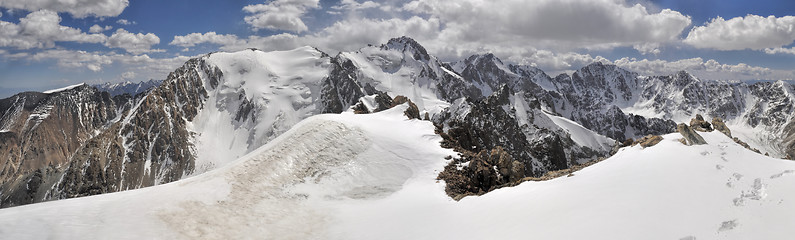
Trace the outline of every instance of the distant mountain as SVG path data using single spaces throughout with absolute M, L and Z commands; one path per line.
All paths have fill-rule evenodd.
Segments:
M 161 82 L 126 83 L 97 86 L 77 85 L 44 93 L 22 93 L 0 100 L 0 161 L 6 161 L 0 174 L 0 205 L 4 207 L 51 200 L 93 195 L 164 184 L 224 166 L 272 141 L 303 120 L 318 114 L 350 112 L 364 113 L 378 111 L 403 103 L 417 107 L 413 117 L 432 121 L 448 147 L 456 149 L 462 157 L 502 159 L 477 169 L 481 183 L 465 191 L 474 195 L 507 185 L 510 179 L 541 176 L 548 172 L 566 169 L 608 156 L 615 151 L 614 146 L 628 139 L 675 132 L 676 122 L 685 122 L 697 113 L 726 119 L 735 135 L 778 158 L 795 151 L 792 86 L 785 82 L 747 84 L 700 80 L 685 72 L 664 76 L 643 76 L 612 65 L 593 63 L 569 75 L 564 74 L 553 77 L 534 67 L 506 64 L 492 54 L 478 54 L 454 63 L 441 62 L 412 38 L 400 37 L 379 45 L 331 56 L 309 46 L 287 51 L 265 52 L 253 49 L 230 53 L 218 52 L 191 59 Z
M 160 80 L 154 80 L 152 79 L 148 81 L 143 81 L 135 83 L 128 81 L 123 82 L 119 83 L 111 83 L 109 82 L 101 84 L 91 85 L 102 91 L 109 92 L 113 96 L 124 94 L 129 94 L 133 96 L 140 93 L 148 90 L 158 86 L 164 81 Z

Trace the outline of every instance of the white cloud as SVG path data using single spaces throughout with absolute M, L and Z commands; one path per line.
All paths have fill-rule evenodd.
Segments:
M 745 63 L 739 63 L 734 65 L 726 64 L 722 64 L 713 59 L 705 61 L 701 58 L 696 58 L 684 59 L 673 61 L 643 59 L 643 60 L 630 59 L 625 57 L 615 61 L 614 64 L 626 69 L 648 75 L 668 75 L 683 70 L 693 73 L 699 77 L 707 79 L 736 80 L 780 78 L 784 76 L 775 76 L 778 72 L 769 68 L 755 66 L 751 66 Z
M 77 18 L 84 18 L 89 16 L 104 17 L 109 17 L 118 16 L 129 4 L 129 0 L 2 0 L 0 3 L 0 7 L 11 9 L 18 9 L 30 11 L 47 10 L 58 12 L 66 12 Z
M 29 57 L 29 59 L 34 61 L 55 60 L 58 66 L 64 69 L 78 69 L 85 68 L 95 72 L 101 71 L 103 65 L 112 64 L 112 56 L 95 53 L 91 53 L 84 51 L 77 51 L 57 49 L 49 50 L 36 53 Z
M 693 28 L 689 33 L 684 42 L 698 48 L 705 48 L 721 50 L 741 50 L 745 49 L 760 50 L 768 48 L 776 48 L 788 45 L 795 41 L 795 16 L 786 16 L 778 18 L 774 16 L 765 17 L 754 15 L 748 15 L 744 17 L 737 17 L 727 20 L 720 17 L 714 18 L 706 25 Z
M 89 32 L 92 33 L 100 33 L 104 31 L 110 30 L 114 27 L 108 25 L 108 26 L 103 27 L 99 25 L 95 24 L 89 28 Z
M 629 5 L 623 1 L 605 0 L 548 0 L 526 1 L 520 0 L 488 1 L 466 0 L 458 1 L 436 0 L 416 0 L 405 5 L 404 9 L 415 13 L 428 14 L 439 19 L 445 26 L 440 40 L 453 44 L 465 42 L 475 42 L 487 45 L 527 46 L 529 44 L 543 48 L 569 49 L 584 48 L 611 48 L 617 46 L 628 46 L 647 43 L 664 43 L 676 40 L 684 28 L 691 24 L 690 18 L 678 12 L 668 9 L 653 13 L 641 4 Z
M 181 36 L 175 36 L 173 40 L 168 44 L 184 47 L 193 47 L 199 44 L 208 43 L 216 44 L 224 46 L 227 45 L 238 45 L 242 44 L 242 40 L 239 40 L 237 36 L 233 34 L 218 34 L 214 32 L 209 32 L 205 33 L 192 33 L 187 35 Z
M 383 20 L 367 19 L 358 19 L 344 20 L 336 23 L 311 36 L 307 36 L 305 42 L 312 45 L 325 49 L 333 51 L 349 51 L 356 50 L 370 44 L 378 44 L 385 43 L 391 38 L 405 35 L 414 38 L 419 41 L 424 40 L 429 43 L 434 42 L 430 39 L 437 39 L 441 27 L 441 23 L 438 19 L 432 18 L 427 20 L 416 16 L 406 19 L 398 19 L 396 18 Z
M 340 10 L 346 10 L 353 11 L 374 8 L 380 8 L 381 4 L 372 1 L 368 1 L 362 2 L 360 3 L 355 0 L 342 0 L 339 5 L 334 6 L 330 7 L 333 9 Z
M 123 79 L 126 80 L 134 79 L 136 75 L 136 73 L 132 71 L 128 71 L 123 73 L 119 76 Z
M 660 53 L 661 52 L 659 43 L 642 43 L 644 44 L 639 44 L 633 45 L 633 48 L 637 50 L 639 52 L 644 55 L 651 54 L 656 55 Z
M 20 19 L 19 24 L 15 24 L 10 22 L 0 21 L 0 47 L 12 47 L 20 49 L 43 48 L 53 48 L 56 42 L 103 43 L 107 37 L 101 34 L 87 34 L 78 29 L 60 25 L 61 19 L 56 12 L 48 10 L 41 10 L 29 13 L 26 17 Z
M 791 48 L 784 48 L 778 47 L 780 48 L 768 48 L 764 49 L 764 52 L 771 55 L 776 54 L 782 53 L 785 54 L 790 54 L 795 55 L 795 47 Z
M 116 64 L 126 70 L 121 76 L 126 76 L 130 78 L 137 77 L 145 79 L 164 79 L 167 75 L 178 67 L 182 65 L 189 59 L 198 56 L 179 56 L 168 58 L 152 58 L 145 54 L 139 55 L 121 54 L 113 52 L 93 52 L 58 49 L 51 49 L 32 54 L 25 53 L 9 55 L 4 55 L 7 59 L 36 62 L 49 61 L 55 61 L 57 66 L 65 71 L 74 71 L 89 70 L 93 72 L 98 72 L 103 70 L 107 66 Z
M 137 24 L 137 22 L 124 19 L 120 19 L 115 22 L 122 25 L 132 25 Z
M 128 52 L 138 54 L 147 52 L 160 51 L 164 50 L 152 49 L 151 48 L 152 45 L 159 44 L 160 40 L 159 37 L 152 33 L 142 34 L 144 33 L 131 33 L 122 28 L 116 30 L 116 32 L 109 37 L 105 45 L 112 48 L 120 48 L 124 49 Z
M 267 4 L 246 5 L 243 10 L 250 14 L 244 18 L 245 22 L 249 24 L 255 30 L 264 29 L 292 31 L 300 33 L 309 30 L 301 18 L 309 9 L 315 8 L 319 8 L 319 0 L 274 0 Z

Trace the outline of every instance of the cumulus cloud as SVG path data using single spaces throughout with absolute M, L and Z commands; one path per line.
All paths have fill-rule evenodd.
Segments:
M 20 19 L 19 24 L 15 24 L 10 22 L 0 21 L 0 47 L 11 47 L 19 49 L 44 48 L 53 48 L 56 42 L 100 43 L 105 41 L 106 36 L 101 34 L 87 34 L 78 29 L 60 25 L 61 19 L 56 12 L 48 10 L 41 10 L 29 13 L 26 17 Z
M 381 4 L 372 1 L 368 1 L 362 2 L 360 3 L 355 0 L 342 0 L 339 5 L 334 6 L 330 7 L 333 9 L 340 10 L 346 10 L 353 11 L 374 8 L 380 8 Z
M 111 17 L 118 16 L 129 4 L 128 0 L 48 0 L 4 0 L 0 2 L 0 7 L 11 9 L 18 9 L 30 11 L 47 10 L 58 12 L 64 12 L 69 13 L 76 18 L 84 18 L 89 16 L 104 17 Z
M 218 34 L 214 32 L 208 32 L 206 33 L 192 33 L 187 35 L 181 36 L 175 36 L 173 40 L 168 44 L 171 45 L 186 47 L 193 47 L 199 44 L 210 43 L 224 46 L 231 45 L 241 45 L 243 40 L 238 39 L 237 35 L 231 34 Z
M 790 54 L 795 55 L 795 47 L 791 48 L 784 48 L 778 47 L 780 48 L 768 48 L 764 50 L 765 53 L 770 54 L 779 54 L 781 53 L 786 54 Z
M 120 48 L 124 49 L 128 52 L 135 54 L 146 53 L 144 52 L 163 51 L 156 49 L 151 49 L 151 45 L 159 44 L 160 40 L 159 37 L 152 33 L 142 34 L 144 33 L 131 33 L 122 28 L 116 30 L 107 40 L 105 45 L 112 48 Z
M 148 79 L 163 79 L 170 73 L 190 59 L 197 56 L 178 56 L 167 58 L 153 58 L 145 54 L 140 55 L 122 54 L 111 52 L 90 52 L 77 50 L 55 49 L 50 49 L 31 54 L 25 53 L 4 55 L 7 59 L 36 62 L 49 61 L 55 61 L 56 65 L 60 68 L 67 71 L 74 71 L 89 70 L 93 72 L 97 72 L 101 71 L 108 65 L 116 64 L 126 70 L 121 77 L 126 76 L 130 78 L 137 77 Z
M 89 32 L 92 33 L 100 33 L 109 30 L 110 30 L 114 27 L 108 25 L 108 26 L 103 27 L 99 25 L 95 24 L 89 28 Z
M 795 39 L 795 16 L 786 16 L 778 18 L 774 16 L 765 17 L 754 15 L 748 15 L 744 17 L 737 17 L 727 20 L 720 17 L 715 18 L 705 25 L 693 28 L 689 33 L 684 42 L 698 48 L 705 48 L 721 50 L 742 50 L 746 49 L 759 50 L 770 48 L 777 48 L 791 44 Z
M 250 14 L 244 18 L 245 22 L 249 24 L 255 30 L 264 29 L 292 31 L 300 33 L 309 30 L 301 18 L 311 8 L 319 8 L 319 0 L 274 0 L 267 4 L 262 4 L 248 5 L 243 8 L 244 11 Z
M 84 51 L 77 51 L 58 49 L 51 50 L 48 50 L 36 53 L 31 56 L 29 56 L 30 60 L 36 61 L 55 60 L 58 66 L 65 69 L 80 69 L 85 68 L 94 72 L 102 71 L 102 65 L 112 64 L 112 56 L 95 53 L 91 53 Z
M 706 77 L 710 79 L 726 79 L 733 80 L 756 79 L 767 77 L 774 73 L 774 70 L 763 67 L 753 66 L 743 63 L 733 65 L 727 64 L 722 64 L 713 59 L 705 61 L 701 58 L 697 58 L 683 59 L 674 61 L 658 60 L 647 60 L 649 59 L 638 60 L 625 57 L 617 60 L 613 63 L 628 70 L 650 75 L 665 75 L 684 70 L 689 72 L 698 73 L 699 76 Z
M 116 21 L 117 24 L 126 25 L 132 25 L 137 24 L 137 22 L 128 20 L 126 19 L 120 19 Z
M 538 47 L 573 48 L 601 48 L 619 46 L 630 46 L 635 44 L 668 42 L 676 40 L 683 29 L 691 24 L 691 18 L 668 8 L 654 14 L 641 4 L 629 5 L 623 1 L 605 0 L 549 0 L 527 1 L 518 0 L 492 1 L 465 0 L 459 1 L 433 0 L 416 0 L 405 5 L 404 9 L 415 13 L 428 14 L 441 20 L 447 26 L 442 32 L 442 39 L 453 43 L 466 42 L 476 42 L 495 45 L 526 45 L 531 42 Z

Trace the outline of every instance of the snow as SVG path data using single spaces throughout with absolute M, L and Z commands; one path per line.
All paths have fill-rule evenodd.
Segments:
M 664 140 L 653 147 L 625 147 L 612 157 L 566 177 L 540 182 L 526 182 L 514 187 L 502 188 L 481 196 L 465 198 L 457 202 L 444 195 L 444 182 L 437 182 L 436 176 L 447 162 L 444 157 L 456 153 L 439 147 L 440 136 L 433 134 L 433 125 L 428 121 L 408 120 L 401 114 L 406 104 L 375 114 L 356 115 L 348 113 L 310 117 L 266 145 L 219 169 L 175 182 L 148 188 L 89 197 L 42 203 L 0 210 L 0 233 L 11 239 L 120 239 L 218 239 L 222 238 L 317 239 L 511 239 L 530 237 L 541 239 L 788 239 L 795 233 L 795 191 L 795 162 L 771 158 L 746 150 L 719 132 L 702 133 L 708 145 L 686 146 L 678 142 L 679 134 L 664 135 Z
M 44 91 L 43 93 L 48 94 L 64 91 L 68 90 L 81 86 L 86 85 L 86 83 L 79 83 L 81 84 L 77 84 L 61 88 Z
M 609 138 L 592 131 L 571 120 L 561 117 L 552 115 L 545 112 L 543 114 L 552 120 L 555 124 L 569 133 L 572 140 L 577 144 L 581 146 L 585 146 L 595 150 L 606 151 L 610 151 L 615 141 Z
M 216 88 L 211 89 L 208 76 L 204 77 L 204 85 L 208 92 L 207 103 L 194 119 L 191 130 L 198 133 L 195 144 L 198 151 L 196 163 L 197 168 L 196 175 L 224 165 L 258 148 L 307 117 L 320 113 L 319 104 L 315 104 L 320 97 L 320 86 L 322 79 L 328 75 L 330 61 L 328 57 L 322 57 L 322 53 L 311 47 L 302 47 L 293 50 L 266 52 L 255 50 L 246 50 L 230 53 L 214 53 L 207 57 L 208 64 L 219 67 L 223 74 Z M 252 115 L 246 120 L 236 118 L 241 106 L 244 102 L 244 98 L 253 104 Z
M 357 52 L 344 52 L 340 54 L 343 58 L 351 60 L 361 71 L 362 77 L 360 80 L 362 85 L 369 83 L 378 90 L 383 91 L 394 97 L 398 95 L 402 95 L 407 97 L 415 103 L 421 111 L 427 111 L 432 115 L 440 112 L 450 104 L 441 99 L 436 85 L 436 81 L 428 78 L 419 76 L 423 70 L 424 62 L 418 61 L 412 58 L 410 54 L 394 50 L 384 50 L 374 47 L 366 47 Z M 449 71 L 439 65 L 433 57 L 429 65 L 436 68 L 437 74 L 446 73 Z M 461 78 L 456 74 L 450 74 L 456 78 Z

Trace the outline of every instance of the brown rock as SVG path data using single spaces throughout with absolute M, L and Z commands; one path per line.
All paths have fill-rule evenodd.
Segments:
M 707 143 L 702 137 L 691 128 L 685 124 L 681 123 L 677 125 L 677 131 L 686 139 L 687 143 L 687 145 L 702 145 Z
M 421 119 L 418 107 L 408 98 L 404 96 L 399 95 L 394 98 L 392 102 L 392 107 L 405 103 L 408 103 L 409 107 L 409 108 L 404 111 L 404 114 L 410 119 Z
M 638 144 L 644 148 L 648 147 L 653 146 L 662 141 L 663 139 L 661 136 L 657 135 L 648 135 L 636 141 L 631 145 L 638 145 Z
M 722 119 L 718 117 L 714 117 L 712 120 L 712 125 L 714 129 L 718 131 L 723 133 L 730 138 L 732 138 L 731 132 L 730 130 L 725 124 Z

